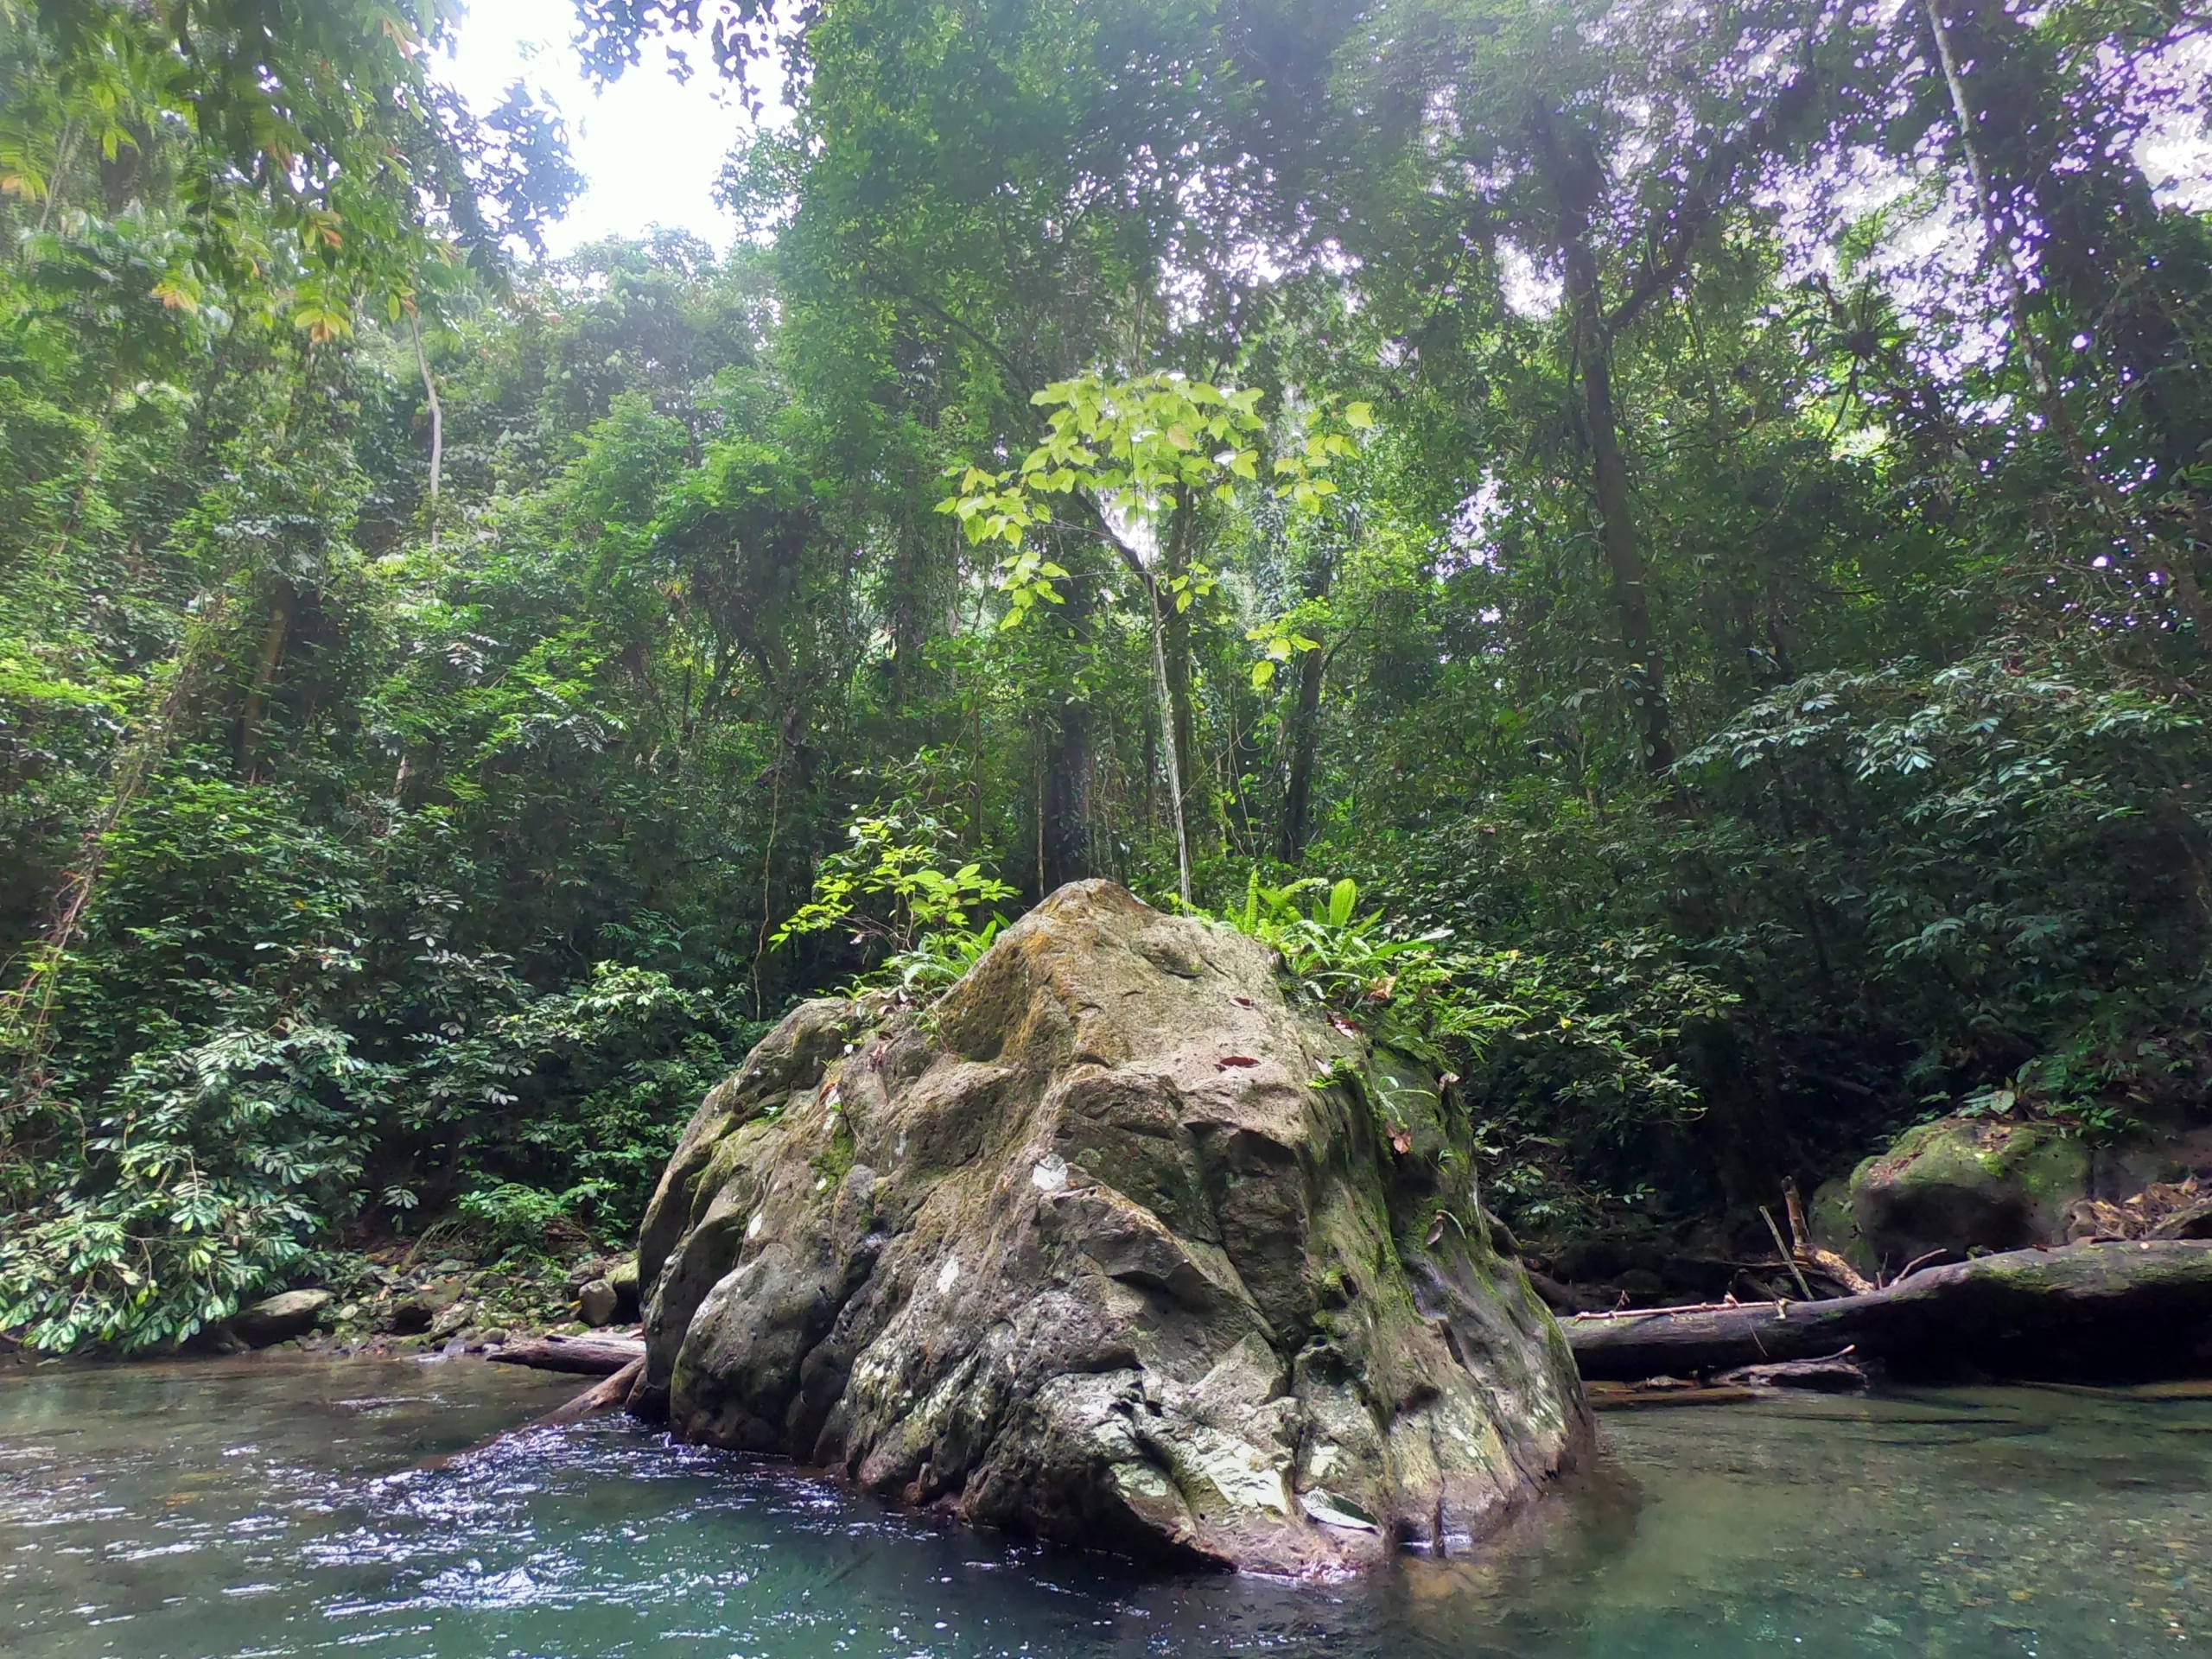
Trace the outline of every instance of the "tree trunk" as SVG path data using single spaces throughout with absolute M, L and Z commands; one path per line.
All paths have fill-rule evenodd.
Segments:
M 1165 626 L 1162 617 L 1162 596 L 1157 583 L 1147 579 L 1144 585 L 1149 612 L 1156 683 L 1159 694 L 1159 719 L 1170 807 L 1177 848 L 1179 896 L 1185 906 L 1190 905 L 1192 892 L 1191 861 L 1179 745 L 1177 741 L 1173 688 L 1164 644 Z
M 592 1336 L 588 1337 L 529 1338 L 508 1343 L 485 1356 L 493 1362 L 573 1374 L 613 1376 L 645 1355 L 643 1338 Z
M 271 594 L 270 612 L 256 668 L 242 709 L 238 734 L 236 764 L 240 778 L 248 782 L 255 781 L 268 694 L 281 661 L 293 618 L 296 597 L 290 582 L 279 581 Z
M 434 551 L 438 548 L 438 513 L 442 480 L 442 408 L 423 342 L 418 312 L 410 305 L 409 314 L 412 338 L 430 418 L 430 449 L 428 483 L 428 530 L 429 548 Z
M 1065 883 L 1090 875 L 1092 747 L 1090 709 L 1080 696 L 1062 697 L 1048 734 L 1039 842 L 1039 899 Z M 1079 650 L 1088 648 L 1096 582 L 1073 575 L 1058 584 L 1064 599 L 1053 620 L 1065 626 Z
M 892 648 L 888 692 L 893 709 L 907 709 L 919 686 L 918 676 L 930 630 L 930 528 L 916 504 L 922 499 L 926 482 L 918 468 L 908 469 L 884 603 Z
M 1093 512 L 1105 542 L 1131 575 L 1145 600 L 1153 659 L 1157 706 L 1157 728 L 1177 849 L 1179 897 L 1186 906 L 1192 900 L 1192 875 L 1189 835 L 1185 807 L 1183 730 L 1187 729 L 1187 676 L 1185 683 L 1184 721 L 1177 720 L 1178 702 L 1166 643 L 1170 603 L 1160 579 L 1113 530 L 1104 514 L 1093 505 Z M 1175 537 L 1187 522 L 1187 492 L 1181 492 L 1160 563 L 1167 563 L 1177 556 Z M 1149 798 L 1150 768 L 1147 769 L 1147 791 Z M 1183 636 L 1187 649 L 1187 628 Z
M 1589 219 L 1601 181 L 1600 166 L 1585 142 L 1570 146 L 1560 135 L 1556 117 L 1541 107 L 1534 124 L 1537 147 L 1548 172 L 1558 209 L 1557 243 L 1561 257 L 1575 361 L 1582 394 L 1582 420 L 1591 457 L 1600 543 L 1607 563 L 1627 682 L 1639 730 L 1642 763 L 1649 772 L 1664 772 L 1676 758 L 1662 662 L 1651 618 L 1647 565 L 1634 521 L 1631 497 L 1611 385 L 1611 330 L 1605 316 L 1598 264 L 1590 242 Z
M 1821 1357 L 1848 1346 L 1904 1374 L 1929 1376 L 1977 1372 L 2000 1377 L 2148 1376 L 2186 1373 L 2212 1360 L 2212 1242 L 2156 1241 L 2078 1244 L 2057 1249 L 2013 1251 L 1928 1269 L 1880 1291 L 1829 1300 L 1583 1316 L 1565 1323 L 1570 1346 L 1586 1378 L 1620 1380 L 1725 1370 L 1758 1363 Z
M 1575 300 L 1575 325 L 1601 542 L 1606 558 L 1625 663 L 1626 677 L 1642 735 L 1643 764 L 1648 771 L 1659 773 L 1672 766 L 1675 754 L 1661 659 L 1650 614 L 1647 566 L 1634 525 L 1629 480 L 1620 446 L 1610 382 L 1610 335 L 1598 303 L 1595 264 L 1586 244 L 1578 243 L 1569 257 L 1568 268 L 1580 289 Z
M 1178 606 L 1174 593 L 1166 590 L 1160 595 L 1164 618 L 1164 670 L 1173 725 L 1173 752 L 1176 758 L 1178 793 L 1185 810 L 1198 785 L 1194 726 L 1191 693 L 1192 638 L 1188 610 Z M 1191 543 L 1196 530 L 1189 491 L 1179 489 L 1173 517 L 1162 544 L 1165 575 L 1169 584 L 1190 575 Z

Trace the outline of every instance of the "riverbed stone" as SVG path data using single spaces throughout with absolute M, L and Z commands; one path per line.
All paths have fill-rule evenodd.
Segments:
M 456 1304 L 466 1294 L 466 1282 L 455 1277 L 429 1281 L 393 1302 L 390 1313 L 391 1326 L 397 1334 L 413 1335 L 429 1330 L 439 1317 Z
M 614 1319 L 634 1322 L 639 1316 L 640 1306 L 639 1270 L 635 1255 L 620 1258 L 607 1273 L 606 1280 L 615 1295 Z
M 959 985 L 926 1007 L 890 993 L 802 1004 L 701 1104 L 661 1180 L 640 1233 L 648 1371 L 633 1401 L 690 1440 L 790 1456 L 841 1471 L 872 1494 L 1061 1541 L 1273 1573 L 1327 1574 L 1376 1564 L 1405 1545 L 1453 1554 L 1493 1529 L 1587 1448 L 1590 1421 L 1565 1339 L 1516 1262 L 1498 1252 L 1471 1187 L 1468 1129 L 1429 1075 L 1285 995 L 1273 951 L 1225 926 L 1159 913 L 1109 882 L 1067 886 L 1006 931 Z
M 334 1299 L 332 1293 L 325 1288 L 289 1290 L 251 1305 L 232 1319 L 232 1329 L 238 1337 L 253 1347 L 266 1347 L 299 1337 L 312 1330 L 319 1317 Z
M 614 1287 L 606 1278 L 597 1278 L 584 1284 L 578 1292 L 578 1308 L 581 1318 L 586 1325 L 595 1328 L 606 1326 L 613 1321 L 618 1308 L 618 1295 Z

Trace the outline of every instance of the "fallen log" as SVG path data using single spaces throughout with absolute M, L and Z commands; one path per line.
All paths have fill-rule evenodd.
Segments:
M 485 1357 L 492 1362 L 581 1375 L 611 1376 L 645 1354 L 643 1339 L 601 1336 L 576 1338 L 551 1337 L 513 1341 L 486 1352 Z
M 542 1416 L 512 1428 L 503 1430 L 469 1447 L 423 1459 L 396 1478 L 404 1478 L 409 1474 L 437 1471 L 533 1431 L 569 1425 L 621 1407 L 645 1369 L 642 1344 L 639 1353 L 626 1365 Z
M 1808 1391 L 1833 1394 L 1860 1392 L 1871 1386 L 1871 1379 L 1865 1369 L 1851 1357 L 1852 1351 L 1847 1349 L 1837 1355 L 1818 1359 L 1794 1360 L 1745 1367 L 1722 1373 L 1712 1380 L 1713 1386 Z
M 1878 1291 L 1832 1300 L 1581 1315 L 1563 1323 L 1571 1348 L 1586 1379 L 1632 1380 L 1663 1372 L 1677 1376 L 1821 1357 L 1847 1346 L 1902 1375 L 1928 1376 L 1967 1372 L 2018 1378 L 2177 1376 L 2212 1369 L 2212 1242 L 2143 1241 L 2009 1252 L 1929 1268 Z
M 1758 1398 L 1758 1390 L 1747 1386 L 1655 1388 L 1611 1382 L 1590 1383 L 1586 1393 L 1591 1408 L 1599 1411 L 1747 1403 Z
M 642 1351 L 625 1366 L 524 1427 L 531 1429 L 566 1425 L 624 1406 L 632 1387 L 644 1372 L 645 1359 Z

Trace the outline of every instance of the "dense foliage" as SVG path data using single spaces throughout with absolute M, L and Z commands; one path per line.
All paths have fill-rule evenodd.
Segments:
M 1306 6 L 825 0 L 787 31 L 757 6 L 580 6 L 593 61 L 615 73 L 660 29 L 764 89 L 782 74 L 796 118 L 734 146 L 721 188 L 751 235 L 726 253 L 661 232 L 544 260 L 538 228 L 576 188 L 557 122 L 519 90 L 481 123 L 435 81 L 433 9 L 54 0 L 0 18 L 0 839 L 1 994 L 0 1323 L 48 1347 L 176 1341 L 346 1247 L 448 1217 L 506 1249 L 562 1220 L 616 1234 L 634 1218 L 688 1108 L 791 998 L 867 976 L 926 995 L 987 943 L 993 917 L 1090 874 L 1223 916 L 1277 944 L 1301 994 L 1437 1061 L 1483 1128 L 1485 1192 L 1524 1230 L 1736 1226 L 1788 1175 L 1815 1180 L 1930 1110 L 2032 1111 L 2093 1136 L 2196 1104 L 2212 1075 L 2203 562 L 2212 549 L 2212 197 L 2146 169 L 2203 138 L 2202 24 L 2163 6 L 1385 0 Z

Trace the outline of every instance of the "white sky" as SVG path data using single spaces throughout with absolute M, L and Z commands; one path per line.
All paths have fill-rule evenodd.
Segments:
M 590 182 L 588 189 L 549 231 L 549 246 L 557 255 L 611 233 L 635 234 L 655 224 L 690 230 L 721 249 L 734 238 L 735 224 L 712 202 L 710 189 L 728 146 L 748 123 L 742 106 L 710 70 L 699 70 L 687 84 L 677 84 L 654 52 L 602 94 L 591 91 L 570 43 L 576 22 L 569 0 L 468 0 L 454 60 L 435 65 L 433 72 L 459 89 L 480 115 L 495 106 L 508 83 L 519 77 L 566 117 L 574 160 Z
M 549 245 L 556 255 L 609 234 L 637 234 L 656 224 L 692 231 L 719 249 L 734 240 L 737 226 L 713 201 L 710 190 L 730 144 L 749 121 L 735 96 L 710 69 L 702 68 L 686 83 L 677 83 L 656 50 L 603 94 L 590 89 L 569 41 L 576 26 L 570 0 L 467 0 L 455 57 L 435 70 L 463 92 L 480 115 L 493 107 L 509 83 L 519 77 L 566 116 L 575 160 L 590 188 L 549 232 Z M 2212 149 L 2202 130 L 2184 120 L 2152 136 L 2139 156 L 2164 197 L 2201 210 L 2212 202 Z M 2185 81 L 2203 73 L 2206 52 L 2199 44 L 2175 65 Z M 1546 310 L 1542 297 L 1524 281 L 1527 296 Z

